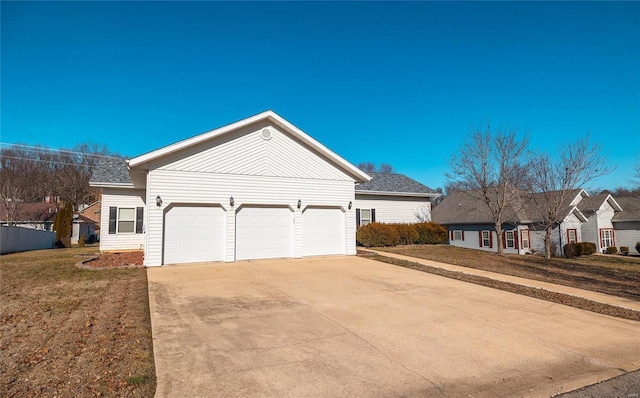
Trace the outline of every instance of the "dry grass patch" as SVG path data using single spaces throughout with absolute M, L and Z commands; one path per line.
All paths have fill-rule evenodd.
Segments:
M 585 289 L 632 299 L 640 300 L 640 263 L 634 258 L 622 256 L 602 255 L 594 255 L 571 259 L 555 258 L 548 260 L 540 256 L 526 255 L 504 255 L 476 250 L 466 249 L 445 245 L 412 245 L 381 248 L 376 249 L 383 251 L 489 271 Z
M 0 294 L 2 298 L 2 311 L 0 318 L 0 397 L 56 396 L 65 397 L 89 396 L 150 397 L 155 393 L 155 374 L 147 286 L 146 269 L 83 270 L 74 266 L 76 262 L 95 253 L 96 248 L 71 248 L 10 254 L 0 257 Z

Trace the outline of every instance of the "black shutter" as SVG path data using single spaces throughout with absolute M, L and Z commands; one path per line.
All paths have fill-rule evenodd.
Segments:
M 117 215 L 117 207 L 110 207 L 109 210 L 109 234 L 114 234 L 116 233 Z
M 144 208 L 142 207 L 137 207 L 136 210 L 136 229 L 135 233 L 142 233 L 143 231 L 143 216 Z
M 376 222 L 375 211 L 375 209 L 371 209 L 371 222 Z
M 356 211 L 356 226 L 359 227 L 361 222 L 360 209 L 357 208 Z

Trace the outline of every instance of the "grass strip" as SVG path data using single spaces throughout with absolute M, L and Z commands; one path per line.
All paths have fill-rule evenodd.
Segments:
M 379 254 L 371 253 L 360 256 L 367 258 L 432 274 L 505 291 L 564 305 L 565 305 L 601 314 L 636 321 L 640 321 L 640 311 L 621 307 L 591 300 L 562 293 L 554 292 L 539 288 L 530 287 L 508 282 L 501 281 L 481 276 L 467 274 L 460 272 L 447 270 L 410 261 L 388 257 Z

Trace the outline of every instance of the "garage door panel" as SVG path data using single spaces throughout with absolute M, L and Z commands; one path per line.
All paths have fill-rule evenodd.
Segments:
M 165 215 L 164 238 L 164 264 L 212 261 L 224 261 L 226 220 L 224 211 L 221 207 L 207 206 L 185 206 L 175 206 L 168 210 Z
M 280 258 L 293 256 L 293 214 L 288 207 L 242 207 L 236 215 L 236 260 L 242 260 L 264 258 Z
M 345 213 L 337 208 L 307 208 L 303 214 L 303 256 L 342 254 L 346 254 L 345 223 Z

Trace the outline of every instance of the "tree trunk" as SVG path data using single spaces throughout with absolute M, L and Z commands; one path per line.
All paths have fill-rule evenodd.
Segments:
M 503 234 L 502 233 L 501 223 L 496 223 L 495 226 L 497 238 L 497 253 L 500 255 L 504 254 Z
M 551 259 L 552 255 L 551 238 L 552 227 L 550 226 L 549 226 L 545 228 L 545 258 L 547 259 Z

